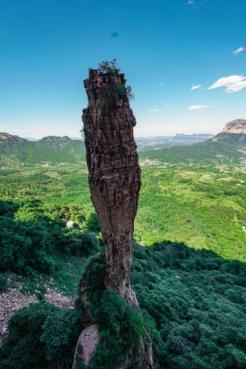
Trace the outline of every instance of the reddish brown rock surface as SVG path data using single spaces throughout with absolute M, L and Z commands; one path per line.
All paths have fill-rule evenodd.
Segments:
M 132 242 L 135 216 L 137 210 L 140 185 L 140 170 L 133 133 L 133 128 L 137 122 L 130 107 L 126 91 L 124 74 L 108 75 L 101 74 L 96 70 L 90 70 L 89 77 L 84 83 L 88 97 L 88 106 L 83 112 L 84 133 L 87 156 L 87 162 L 89 173 L 89 185 L 91 193 L 91 198 L 100 220 L 104 242 L 106 247 L 106 260 L 107 266 L 105 284 L 107 288 L 115 290 L 133 304 L 137 304 L 136 297 L 130 287 L 130 269 L 132 254 Z

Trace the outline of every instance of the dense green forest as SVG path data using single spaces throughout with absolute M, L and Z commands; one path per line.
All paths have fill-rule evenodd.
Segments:
M 176 242 L 183 242 L 194 248 L 206 248 L 214 251 L 224 257 L 245 260 L 246 256 L 245 243 L 246 208 L 246 189 L 245 185 L 246 175 L 241 167 L 220 165 L 216 166 L 200 164 L 166 164 L 159 162 L 149 166 L 149 161 L 142 161 L 142 185 L 139 208 L 135 224 L 135 237 L 138 242 L 147 245 L 165 240 Z M 71 164 L 55 165 L 44 168 L 37 166 L 30 166 L 19 169 L 1 169 L 0 174 L 0 190 L 1 198 L 24 204 L 32 200 L 40 200 L 46 207 L 55 204 L 63 206 L 68 205 L 83 207 L 87 213 L 93 212 L 87 184 L 87 171 L 85 163 L 78 164 Z M 25 211 L 19 210 L 20 215 Z M 69 214 L 66 221 L 70 221 Z
M 24 284 L 25 292 L 34 293 L 39 297 L 40 302 L 21 309 L 10 320 L 8 336 L 0 350 L 1 369 L 70 368 L 75 344 L 82 327 L 81 314 L 83 307 L 79 306 L 74 310 L 58 308 L 45 302 L 43 296 L 49 282 L 75 296 L 78 283 L 83 271 L 89 283 L 91 294 L 100 300 L 100 310 L 96 303 L 91 313 L 98 323 L 103 337 L 99 351 L 93 360 L 91 368 L 98 369 L 113 369 L 116 363 L 120 363 L 129 347 L 133 347 L 140 333 L 146 330 L 154 342 L 154 357 L 160 368 L 181 369 L 191 368 L 198 369 L 218 368 L 223 369 L 244 369 L 246 362 L 246 271 L 245 264 L 238 261 L 225 260 L 211 251 L 190 249 L 182 243 L 162 242 L 145 248 L 135 242 L 132 272 L 132 283 L 137 293 L 141 309 L 136 311 L 121 300 L 117 294 L 104 291 L 101 285 L 103 269 L 102 256 L 99 256 L 103 248 L 100 236 L 100 229 L 96 216 L 74 206 L 46 205 L 38 201 L 32 201 L 28 204 L 18 205 L 12 202 L 1 201 L 1 252 L 2 290 L 8 287 L 3 281 L 11 271 L 17 273 Z M 74 218 L 75 227 L 70 231 L 65 225 L 66 219 Z
M 83 306 L 76 305 L 75 309 L 60 308 L 47 303 L 44 296 L 48 288 L 56 289 L 75 299 L 81 275 L 89 281 L 91 297 L 96 296 L 98 302 L 90 312 L 99 326 L 102 341 L 90 369 L 114 369 L 115 365 L 123 362 L 127 350 L 134 348 L 139 336 L 145 332 L 152 339 L 155 361 L 159 369 L 244 369 L 246 365 L 246 252 L 245 248 L 246 230 L 246 175 L 241 157 L 231 155 L 229 160 L 220 157 L 215 161 L 187 161 L 185 156 L 178 162 L 167 160 L 164 154 L 175 148 L 141 152 L 140 159 L 142 167 L 142 186 L 138 212 L 135 224 L 135 240 L 132 270 L 132 280 L 141 308 L 136 310 L 123 301 L 118 295 L 105 291 L 100 283 L 104 271 L 103 248 L 99 222 L 91 204 L 87 181 L 86 161 L 66 160 L 66 149 L 63 156 L 50 154 L 53 159 L 46 162 L 34 160 L 22 166 L 5 165 L 0 170 L 0 294 L 20 284 L 22 293 L 36 296 L 39 302 L 19 310 L 9 321 L 9 334 L 0 349 L 0 369 L 70 368 L 76 342 L 82 326 Z M 179 159 L 181 150 L 193 150 L 196 145 L 175 149 Z M 16 280 L 14 284 L 10 276 L 14 273 Z M 132 369 L 136 369 L 132 362 Z

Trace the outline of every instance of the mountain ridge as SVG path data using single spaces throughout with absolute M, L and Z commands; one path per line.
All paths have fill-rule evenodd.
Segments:
M 0 132 L 0 149 L 2 149 L 4 147 L 10 146 L 16 144 L 20 145 L 21 144 L 26 144 L 30 141 L 17 135 L 12 135 L 8 133 L 4 132 Z
M 202 162 L 208 164 L 239 164 L 245 167 L 246 159 L 246 135 L 237 129 L 239 123 L 246 122 L 245 120 L 234 120 L 234 121 L 227 123 L 222 131 L 210 139 L 203 142 L 197 143 L 188 146 L 178 146 L 167 148 L 163 148 L 159 150 L 149 150 L 142 153 L 142 158 L 145 159 L 157 160 L 161 162 L 176 163 Z M 231 130 L 237 131 L 237 133 L 232 133 Z
M 11 135 L 7 133 L 0 133 L 0 166 L 3 167 L 24 166 L 23 165 L 48 163 L 55 164 L 63 162 L 68 163 L 72 163 L 84 160 L 84 145 L 82 141 L 77 140 L 73 140 L 67 136 L 48 136 L 36 141 L 31 141 L 16 135 Z
M 140 157 L 142 159 L 153 159 L 170 163 L 195 162 L 208 162 L 219 163 L 223 162 L 245 163 L 246 159 L 246 120 L 241 119 L 237 119 L 226 124 L 223 130 L 215 136 L 206 139 L 208 134 L 199 135 L 195 134 L 191 135 L 178 135 L 171 137 L 158 137 L 140 138 L 136 140 Z M 8 167 L 48 163 L 52 164 L 65 163 L 76 163 L 85 160 L 85 150 L 83 141 L 73 139 L 67 136 L 47 136 L 35 141 L 31 141 L 24 138 L 6 133 L 0 133 L 0 167 Z
M 222 132 L 224 133 L 239 134 L 246 134 L 246 120 L 242 119 L 237 119 L 227 123 L 224 128 Z

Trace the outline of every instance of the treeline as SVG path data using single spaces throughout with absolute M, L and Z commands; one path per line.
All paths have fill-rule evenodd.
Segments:
M 29 274 L 33 272 L 52 273 L 56 265 L 55 259 L 58 254 L 63 254 L 77 256 L 87 256 L 95 251 L 99 246 L 99 242 L 96 236 L 100 229 L 97 217 L 94 213 L 86 213 L 84 209 L 78 206 L 73 205 L 69 206 L 51 205 L 45 204 L 38 200 L 35 200 L 23 203 L 19 203 L 0 201 L 0 256 L 0 272 L 10 271 L 19 274 Z

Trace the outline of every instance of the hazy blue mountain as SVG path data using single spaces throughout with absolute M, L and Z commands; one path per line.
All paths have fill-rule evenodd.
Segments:
M 146 150 L 140 153 L 141 159 L 150 159 L 173 163 L 184 162 L 188 163 L 190 162 L 225 163 L 245 163 L 246 159 L 246 129 L 244 134 L 241 127 L 239 131 L 237 129 L 239 120 L 235 120 L 235 121 L 227 123 L 223 131 L 210 139 L 202 142 L 184 146 L 178 146 L 167 148 L 163 148 L 159 150 L 153 149 Z M 241 126 L 243 121 L 246 128 L 246 121 L 240 120 L 240 124 Z M 230 127 L 230 130 L 226 131 L 226 127 Z M 234 133 L 230 132 L 234 131 Z
M 189 135 L 181 134 L 177 134 L 174 136 L 167 136 L 145 137 L 137 137 L 136 140 L 139 152 L 140 151 L 142 151 L 150 149 L 160 149 L 166 147 L 189 145 L 191 144 L 205 141 L 213 137 L 213 135 L 209 134 L 195 134 Z

